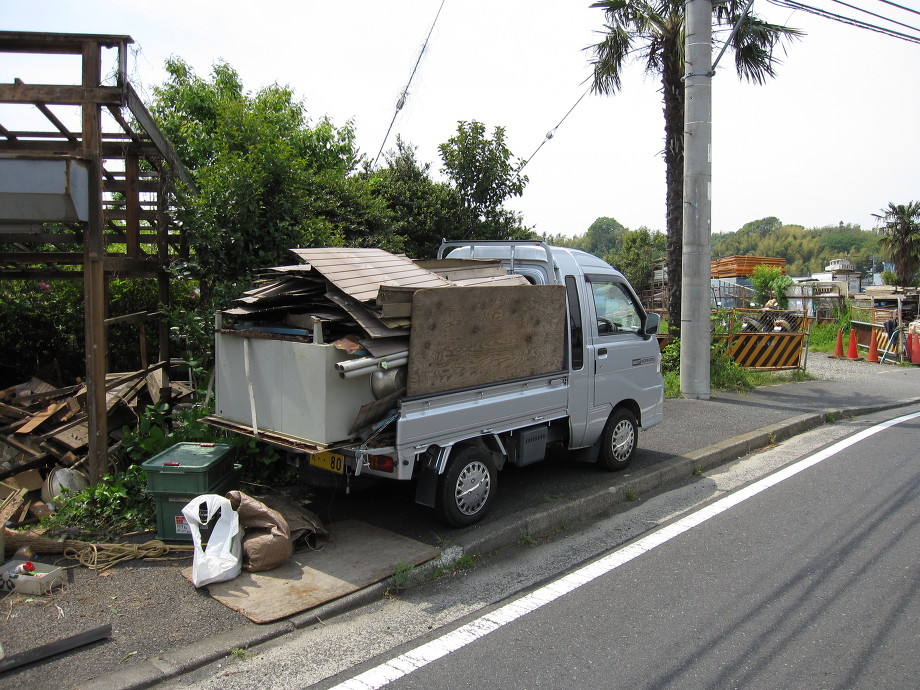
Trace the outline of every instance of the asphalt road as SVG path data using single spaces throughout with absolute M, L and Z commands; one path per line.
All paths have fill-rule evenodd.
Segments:
M 916 652 L 920 573 L 916 557 L 920 543 L 920 468 L 916 461 L 916 441 L 920 436 L 920 422 L 915 418 L 879 433 L 758 494 L 611 571 L 387 686 L 395 688 L 478 687 L 529 688 L 590 687 L 623 688 L 764 688 L 787 687 L 866 688 L 913 686 L 920 668 Z M 502 608 L 480 620 L 500 619 Z
M 913 626 L 920 605 L 914 593 L 920 574 L 915 557 L 920 541 L 918 474 L 913 447 L 920 425 L 914 420 L 878 434 L 764 491 L 479 639 L 396 681 L 391 687 L 738 687 L 905 687 L 920 669 Z M 168 682 L 167 687 L 214 688 L 331 687 L 407 652 L 419 659 L 419 644 L 443 645 L 442 636 L 464 626 L 480 627 L 483 614 L 499 615 L 505 604 L 538 592 L 545 583 L 649 534 L 741 488 L 878 421 L 878 415 L 822 428 L 648 500 L 576 533 L 562 533 L 541 545 L 522 544 L 490 560 L 488 567 L 457 573 L 333 620 L 316 625 Z M 886 413 L 889 418 L 913 410 Z

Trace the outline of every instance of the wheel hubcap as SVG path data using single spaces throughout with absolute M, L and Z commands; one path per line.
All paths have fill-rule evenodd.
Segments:
M 611 440 L 611 449 L 613 457 L 619 462 L 623 462 L 630 456 L 635 440 L 635 433 L 631 424 L 628 421 L 624 420 L 618 423 L 614 430 Z
M 490 493 L 491 479 L 488 470 L 482 462 L 474 462 L 464 467 L 458 478 L 455 489 L 455 502 L 460 512 L 466 515 L 474 515 L 483 507 Z

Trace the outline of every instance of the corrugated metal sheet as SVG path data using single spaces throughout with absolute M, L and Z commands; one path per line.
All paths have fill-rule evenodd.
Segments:
M 312 248 L 291 250 L 330 282 L 348 295 L 362 302 L 376 299 L 380 286 L 445 287 L 450 285 L 449 281 L 419 266 L 403 255 L 395 255 L 380 249 L 372 248 Z

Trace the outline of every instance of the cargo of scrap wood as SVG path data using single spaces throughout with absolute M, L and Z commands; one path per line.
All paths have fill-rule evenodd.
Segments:
M 346 440 L 373 436 L 386 422 L 400 398 L 480 385 L 559 369 L 564 328 L 559 319 L 544 319 L 547 286 L 533 286 L 525 277 L 508 273 L 499 261 L 471 259 L 414 260 L 377 249 L 320 248 L 292 250 L 305 263 L 263 270 L 258 283 L 219 315 L 217 331 L 216 411 L 209 422 L 293 449 L 312 450 Z M 312 348 L 297 347 L 298 343 L 324 346 Z

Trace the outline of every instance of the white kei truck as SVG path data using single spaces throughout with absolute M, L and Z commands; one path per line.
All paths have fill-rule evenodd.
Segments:
M 659 315 L 645 311 L 625 276 L 594 255 L 537 241 L 459 241 L 442 243 L 436 260 L 419 263 L 433 271 L 442 266 L 491 265 L 517 282 L 513 285 L 444 285 L 406 289 L 400 314 L 411 315 L 407 353 L 361 359 L 372 364 L 355 364 L 354 355 L 324 341 L 320 327 L 295 338 L 283 332 L 264 334 L 247 326 L 225 327 L 220 314 L 216 320 L 216 400 L 210 423 L 285 448 L 301 467 L 345 477 L 374 477 L 416 482 L 415 501 L 434 509 L 443 520 L 457 528 L 475 523 L 487 513 L 496 497 L 499 470 L 507 463 L 524 466 L 544 459 L 551 444 L 565 448 L 577 459 L 597 462 L 605 470 L 626 468 L 635 455 L 639 430 L 662 422 L 664 395 L 658 340 Z M 334 277 L 334 268 L 323 269 L 320 250 L 293 250 Z M 380 295 L 388 282 L 381 279 Z

